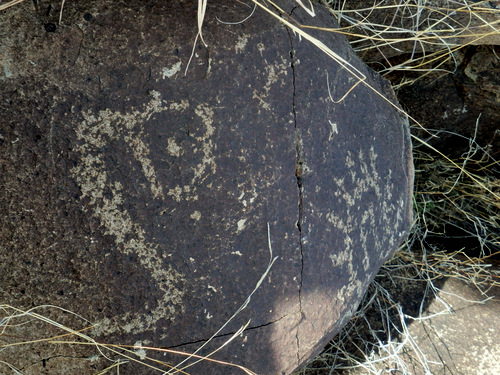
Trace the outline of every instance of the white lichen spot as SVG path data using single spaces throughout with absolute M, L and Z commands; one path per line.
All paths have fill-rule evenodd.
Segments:
M 237 222 L 237 232 L 239 232 L 243 230 L 246 226 L 245 224 L 247 220 L 248 219 L 242 219 Z
M 176 143 L 174 138 L 171 137 L 167 139 L 167 153 L 173 156 L 179 157 L 181 154 L 182 149 Z
M 181 70 L 181 63 L 180 61 L 176 63 L 171 67 L 170 68 L 164 67 L 162 69 L 162 77 L 163 79 L 167 78 L 171 78 L 173 76 Z
M 248 42 L 248 39 L 249 35 L 243 35 L 239 36 L 237 41 L 235 45 L 235 49 L 236 53 L 242 53 Z
M 3 64 L 4 76 L 7 78 L 11 78 L 13 75 L 13 73 L 11 69 L 11 68 L 16 65 L 12 64 L 13 60 L 14 59 L 5 59 Z M 0 77 L 1 80 L 3 78 L 1 77 Z
M 201 213 L 198 211 L 194 211 L 190 216 L 190 218 L 195 220 L 198 221 L 201 219 Z
M 215 293 L 217 292 L 217 290 L 214 286 L 210 285 L 206 285 L 208 286 L 206 287 Z
M 146 358 L 147 354 L 145 350 L 145 349 L 142 348 L 142 341 L 138 340 L 134 345 L 134 353 L 142 360 L 144 360 Z
M 243 256 L 241 255 L 243 254 L 239 251 L 234 251 L 230 253 L 233 255 Z
M 334 134 L 338 134 L 338 127 L 337 123 L 333 122 L 329 120 L 328 120 L 331 126 L 331 130 L 329 136 L 329 141 L 332 141 L 334 137 Z
M 95 362 L 101 359 L 102 357 L 99 355 L 95 354 L 93 355 L 92 355 L 86 358 L 87 360 L 91 362 Z

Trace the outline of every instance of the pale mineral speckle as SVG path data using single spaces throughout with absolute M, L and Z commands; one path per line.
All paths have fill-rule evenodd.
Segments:
M 334 138 L 334 134 L 338 134 L 338 127 L 337 123 L 333 122 L 329 120 L 328 120 L 331 127 L 331 130 L 329 136 L 329 141 L 332 141 Z
M 169 108 L 170 110 L 181 111 L 186 110 L 190 106 L 188 101 L 186 100 L 182 100 L 178 103 L 170 103 Z
M 167 67 L 163 67 L 162 70 L 162 77 L 163 79 L 167 78 L 171 78 L 173 76 L 181 70 L 181 63 L 180 61 L 176 63 L 169 68 Z
M 345 162 L 347 167 L 350 168 L 352 168 L 356 165 L 354 160 L 353 159 L 352 152 L 350 151 L 348 151 Z
M 243 35 L 240 35 L 235 45 L 235 49 L 236 53 L 242 53 L 248 42 L 249 35 L 245 35 L 247 34 Z
M 233 255 L 243 256 L 241 255 L 243 254 L 239 251 L 234 251 L 230 253 Z
M 201 213 L 198 211 L 194 211 L 190 216 L 190 218 L 195 220 L 198 221 L 201 219 Z
M 265 47 L 263 43 L 257 43 L 257 48 L 262 58 L 263 55 L 263 51 L 265 50 Z
M 237 222 L 237 232 L 239 232 L 243 230 L 246 226 L 245 224 L 247 220 L 248 219 L 242 219 Z
M 181 187 L 177 186 L 172 189 L 169 189 L 168 193 L 167 191 L 167 195 L 172 197 L 175 201 L 179 202 L 181 201 L 181 197 L 182 191 Z
M 167 147 L 166 149 L 168 154 L 178 157 L 181 155 L 182 151 L 181 147 L 177 145 L 174 138 L 172 137 L 171 137 L 167 139 Z
M 206 285 L 208 286 L 206 287 L 215 293 L 217 292 L 217 290 L 214 286 L 210 285 Z
M 283 58 L 280 63 L 274 65 L 270 65 L 265 68 L 267 76 L 266 83 L 263 88 L 258 90 L 254 89 L 252 98 L 259 100 L 259 106 L 263 109 L 270 111 L 271 107 L 267 100 L 272 86 L 277 85 L 281 86 L 281 87 L 285 85 L 285 78 L 288 74 L 289 62 Z

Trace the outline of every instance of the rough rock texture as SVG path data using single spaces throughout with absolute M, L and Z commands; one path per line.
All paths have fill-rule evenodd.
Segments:
M 368 78 L 337 105 L 330 98 L 339 99 L 357 82 L 350 73 L 260 9 L 244 22 L 253 9 L 238 2 L 210 2 L 203 29 L 208 48 L 197 43 L 191 64 L 185 73 L 196 34 L 196 2 L 180 1 L 72 1 L 65 4 L 62 25 L 58 23 L 60 1 L 24 2 L 0 14 L 0 79 L 1 83 L 0 172 L 0 302 L 23 308 L 51 304 L 76 312 L 98 326 L 87 334 L 104 343 L 141 344 L 192 352 L 209 339 L 241 306 L 264 274 L 270 260 L 266 223 L 270 224 L 274 263 L 247 307 L 198 353 L 206 356 L 250 320 L 247 330 L 213 357 L 248 367 L 259 374 L 287 374 L 306 361 L 327 343 L 351 315 L 381 264 L 394 252 L 411 224 L 411 150 L 407 121 L 384 97 L 395 100 L 388 84 L 363 66 L 342 37 L 321 33 L 323 42 L 358 68 Z M 0 358 L 28 374 L 56 373 L 89 374 L 112 364 L 93 347 L 40 344 L 24 347 L 12 347 L 0 352 Z M 282 7 L 299 22 L 334 26 L 329 12 L 319 6 L 313 20 L 301 9 L 285 2 Z M 187 370 L 192 374 L 233 374 L 240 370 L 203 361 Z M 10 337 L 32 338 L 61 331 L 20 327 L 9 331 Z M 83 327 L 71 315 L 47 308 L 39 310 L 75 330 Z M 120 366 L 120 374 L 150 374 L 153 369 L 131 362 Z M 149 355 L 175 365 L 184 357 L 148 351 Z M 378 96 L 367 84 L 384 94 Z
M 500 308 L 500 302 L 498 298 L 487 299 L 483 289 L 487 289 L 487 295 L 498 296 L 499 292 L 498 287 L 477 287 L 456 278 L 442 279 L 443 284 L 440 288 L 439 299 L 433 299 L 422 315 L 422 319 L 411 323 L 408 328 L 410 334 L 420 352 L 409 348 L 399 354 L 401 362 L 407 364 L 406 372 L 417 375 L 431 374 L 448 374 L 452 375 L 467 374 L 489 375 L 500 373 L 500 329 L 498 325 L 492 323 L 498 320 Z M 391 359 L 381 359 L 372 363 L 381 374 L 397 367 Z M 364 371 L 350 370 L 350 375 L 363 375 Z M 493 267 L 492 274 L 499 274 L 498 265 Z M 425 356 L 427 368 L 422 367 L 422 357 Z M 418 305 L 420 301 L 413 301 Z M 411 295 L 407 301 L 412 299 Z
M 427 358 L 431 372 L 435 374 L 476 374 L 481 375 L 498 374 L 500 370 L 500 329 L 498 325 L 491 323 L 498 320 L 500 309 L 500 302 L 497 297 L 486 301 L 486 296 L 477 287 L 455 279 L 448 279 L 445 283 L 440 294 L 441 301 L 434 300 L 426 311 L 426 317 L 435 316 L 410 325 L 410 332 Z M 407 363 L 418 363 L 415 351 L 405 354 L 414 361 L 407 360 Z M 498 296 L 499 289 L 489 289 L 488 294 Z M 421 369 L 412 369 L 412 373 L 417 375 L 426 373 Z M 444 314 L 448 307 L 449 314 Z
M 449 66 L 453 73 L 436 72 L 416 81 L 413 85 L 401 88 L 398 93 L 398 98 L 411 115 L 421 123 L 426 129 L 440 130 L 439 138 L 431 138 L 429 142 L 445 151 L 450 156 L 457 157 L 469 149 L 469 139 L 473 138 L 483 147 L 490 147 L 489 153 L 497 158 L 500 152 L 500 62 L 498 55 L 500 50 L 499 46 L 472 46 L 464 48 L 455 54 L 456 68 Z M 428 138 L 428 134 L 422 131 L 418 135 L 423 138 Z

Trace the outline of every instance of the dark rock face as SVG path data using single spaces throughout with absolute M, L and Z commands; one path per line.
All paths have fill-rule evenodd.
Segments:
M 419 80 L 411 86 L 404 87 L 397 93 L 401 102 L 413 117 L 419 121 L 425 128 L 432 130 L 439 130 L 438 137 L 429 139 L 430 143 L 452 157 L 459 157 L 470 148 L 470 139 L 474 139 L 480 146 L 490 148 L 490 155 L 498 155 L 500 151 L 500 82 L 500 63 L 497 57 L 500 50 L 499 46 L 469 46 L 456 53 L 457 67 L 449 66 L 453 73 L 441 73 L 437 72 Z M 418 135 L 424 139 L 429 138 L 428 133 L 421 131 Z
M 297 368 L 323 347 L 350 317 L 381 264 L 394 252 L 411 224 L 412 164 L 407 120 L 386 100 L 361 83 L 338 105 L 329 98 L 339 99 L 356 83 L 351 74 L 260 9 L 243 23 L 227 24 L 245 19 L 252 9 L 239 3 L 209 3 L 203 31 L 208 47 L 197 45 L 188 71 L 184 74 L 196 34 L 196 3 L 179 1 L 117 2 L 66 2 L 62 25 L 57 24 L 59 3 L 27 3 L 11 8 L 0 17 L 1 95 L 0 158 L 1 162 L 0 301 L 23 309 L 48 304 L 60 306 L 99 324 L 89 335 L 100 342 L 145 345 L 193 352 L 211 337 L 244 303 L 268 268 L 270 258 L 266 222 L 270 225 L 274 263 L 246 308 L 197 354 L 208 355 L 250 320 L 247 329 L 213 357 L 244 366 L 260 374 L 286 374 Z M 0 358 L 29 373 L 62 373 L 87 374 L 111 365 L 94 347 L 59 346 L 56 352 L 41 345 L 35 351 L 10 348 L 0 352 Z M 368 84 L 394 101 L 388 85 L 359 62 L 343 38 L 330 34 L 320 34 L 324 43 L 362 72 Z M 300 22 L 334 27 L 328 11 L 319 7 L 313 20 L 300 8 L 293 9 L 293 17 Z M 204 361 L 185 370 L 192 374 L 233 374 L 241 370 Z M 120 367 L 120 374 L 150 374 L 153 369 L 131 362 Z M 185 357 L 152 352 L 146 354 L 175 365 Z M 33 337 L 37 333 L 18 327 L 18 337 Z M 69 314 L 55 314 L 53 318 L 71 325 Z M 282 6 L 292 13 L 292 4 Z

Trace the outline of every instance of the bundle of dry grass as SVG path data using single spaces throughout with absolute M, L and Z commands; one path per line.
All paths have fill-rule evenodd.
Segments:
M 455 53 L 468 45 L 483 44 L 498 44 L 500 40 L 499 25 L 500 10 L 491 1 L 447 0 L 402 0 L 398 1 L 374 0 L 370 3 L 363 1 L 330 0 L 328 2 L 341 27 L 337 30 L 331 30 L 347 35 L 353 47 L 363 58 L 369 64 L 382 75 L 388 75 L 396 71 L 403 72 L 419 72 L 417 77 L 440 70 L 449 71 L 450 66 L 456 66 Z M 400 84 L 410 84 L 414 81 L 410 79 Z

